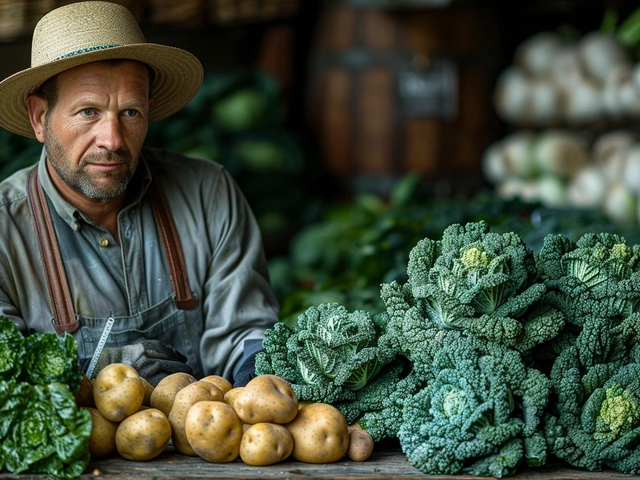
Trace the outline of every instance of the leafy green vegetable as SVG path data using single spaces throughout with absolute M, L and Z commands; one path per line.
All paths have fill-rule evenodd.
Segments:
M 360 390 L 378 374 L 383 366 L 393 360 L 396 351 L 380 347 L 378 343 L 379 331 L 369 314 L 363 311 L 350 312 L 344 307 L 336 303 L 331 303 L 312 307 L 298 317 L 296 324 L 291 329 L 281 322 L 265 332 L 263 343 L 264 351 L 259 353 L 256 358 L 256 374 L 275 374 L 288 381 L 299 399 L 329 402 L 354 398 L 354 392 Z
M 426 332 L 435 329 L 455 329 L 485 340 L 499 343 L 523 352 L 556 337 L 565 324 L 562 315 L 552 309 L 542 307 L 540 303 L 546 291 L 545 285 L 538 281 L 534 254 L 517 234 L 511 232 L 502 234 L 490 232 L 487 222 L 472 222 L 464 226 L 454 224 L 446 228 L 440 240 L 423 239 L 411 250 L 407 269 L 408 281 L 401 289 L 395 284 L 384 285 L 380 295 L 386 303 L 388 320 L 387 333 L 391 343 L 410 359 L 422 361 L 423 352 L 428 351 L 433 335 Z
M 6 317 L 0 316 L 0 380 L 10 380 L 15 379 L 21 374 L 25 351 L 25 345 L 24 338 L 12 321 Z
M 527 368 L 518 353 L 497 343 L 483 344 L 456 331 L 450 331 L 441 349 L 437 351 L 432 366 L 434 378 L 428 385 L 406 401 L 403 412 L 403 421 L 398 434 L 401 444 L 411 463 L 426 474 L 464 474 L 500 477 L 511 475 L 524 457 L 524 438 L 535 433 L 548 400 L 550 381 L 536 370 Z M 541 452 L 536 452 L 536 458 L 545 457 L 546 445 Z
M 580 365 L 578 348 L 567 348 L 555 364 L 551 379 L 557 398 L 556 409 L 547 415 L 545 433 L 553 454 L 572 465 L 592 470 L 600 470 L 606 467 L 630 474 L 640 474 L 640 363 L 631 363 L 620 366 L 616 363 L 599 364 L 586 370 Z
M 82 378 L 80 371 L 77 345 L 72 335 L 65 332 L 64 336 L 60 337 L 54 334 L 35 333 L 26 338 L 26 349 L 24 375 L 29 383 L 36 385 L 47 385 L 55 382 L 66 384 L 74 394 L 78 391 Z
M 75 478 L 81 475 L 89 461 L 88 442 L 92 426 L 91 417 L 88 411 L 77 407 L 74 396 L 78 389 L 82 378 L 80 371 L 77 346 L 73 337 L 66 333 L 62 338 L 53 333 L 37 333 L 24 338 L 12 321 L 5 317 L 0 317 L 0 412 L 0 472 L 4 468 L 13 473 L 45 473 L 61 478 Z
M 570 324 L 580 327 L 590 315 L 608 317 L 625 316 L 633 312 L 640 301 L 640 245 L 628 246 L 625 237 L 610 233 L 587 233 L 580 237 L 575 243 L 562 234 L 548 235 L 545 239 L 539 254 L 538 263 L 540 274 L 549 290 L 546 301 L 561 310 Z
M 2 419 L 0 433 L 0 462 L 9 471 L 16 474 L 25 472 L 50 474 L 60 478 L 75 478 L 81 475 L 89 462 L 88 443 L 92 426 L 91 417 L 88 411 L 77 407 L 73 395 L 65 384 L 53 383 L 46 386 L 36 386 L 23 382 L 0 382 L 0 400 L 5 400 L 0 411 Z

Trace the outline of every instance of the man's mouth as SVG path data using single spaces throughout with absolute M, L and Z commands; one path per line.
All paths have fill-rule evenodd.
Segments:
M 121 169 L 125 163 L 119 162 L 117 163 L 88 163 L 87 165 L 90 169 L 95 170 L 106 173 L 115 171 Z

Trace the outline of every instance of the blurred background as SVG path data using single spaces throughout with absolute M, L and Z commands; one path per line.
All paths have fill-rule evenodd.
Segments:
M 181 112 L 150 127 L 147 145 L 205 157 L 225 165 L 237 179 L 262 226 L 272 282 L 281 302 L 283 319 L 320 302 L 339 301 L 349 308 L 379 309 L 379 283 L 405 279 L 408 253 L 421 237 L 438 237 L 449 224 L 485 219 L 497 231 L 517 231 L 535 251 L 547 233 L 560 232 L 576 240 L 585 231 L 613 231 L 625 236 L 629 243 L 639 243 L 640 147 L 640 13 L 637 0 L 185 0 L 121 0 L 137 17 L 148 41 L 185 48 L 198 56 L 206 69 L 205 83 L 196 98 Z M 29 66 L 31 33 L 35 24 L 46 12 L 71 1 L 0 0 L 0 74 L 2 78 Z M 36 161 L 41 145 L 0 129 L 0 180 Z

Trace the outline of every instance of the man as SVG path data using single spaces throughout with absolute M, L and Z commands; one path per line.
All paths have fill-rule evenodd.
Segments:
M 34 30 L 31 67 L 0 82 L 0 125 L 14 133 L 36 138 L 45 145 L 37 167 L 19 171 L 0 184 L 0 314 L 11 318 L 25 334 L 41 331 L 71 332 L 76 339 L 83 369 L 92 377 L 108 363 L 127 362 L 154 385 L 167 374 L 179 371 L 191 372 L 197 378 L 216 373 L 242 386 L 253 374 L 253 357 L 260 348 L 264 331 L 277 320 L 278 305 L 270 287 L 259 229 L 246 201 L 227 172 L 214 162 L 142 147 L 149 124 L 171 115 L 191 100 L 201 85 L 203 73 L 201 64 L 191 53 L 172 47 L 146 43 L 134 18 L 126 8 L 111 2 L 80 2 L 58 8 L 42 18 Z

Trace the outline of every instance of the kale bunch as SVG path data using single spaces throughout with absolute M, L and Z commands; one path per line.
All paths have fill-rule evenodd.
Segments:
M 534 253 L 517 234 L 510 232 L 501 234 L 490 231 L 487 223 L 483 221 L 464 225 L 454 224 L 444 230 L 441 240 L 423 239 L 411 250 L 407 269 L 409 281 L 401 287 L 396 284 L 383 285 L 381 295 L 387 307 L 389 342 L 411 359 L 432 347 L 432 330 L 458 330 L 490 342 L 496 342 L 524 353 L 532 350 L 535 346 L 555 338 L 565 325 L 561 312 L 541 303 L 547 288 L 538 278 Z
M 49 474 L 62 478 L 75 478 L 81 474 L 89 462 L 88 443 L 92 426 L 91 417 L 88 411 L 77 407 L 74 396 L 78 391 L 82 378 L 75 339 L 69 333 L 61 337 L 53 333 L 37 333 L 25 338 L 10 319 L 0 316 L 0 472 L 4 469 L 16 474 L 24 472 Z
M 381 368 L 395 357 L 396 351 L 378 346 L 379 329 L 369 314 L 361 309 L 351 313 L 343 306 L 337 303 L 328 303 L 310 307 L 298 316 L 296 324 L 291 328 L 280 322 L 266 331 L 262 345 L 264 350 L 256 355 L 255 374 L 274 374 L 288 381 L 299 400 L 331 403 L 355 398 L 355 392 L 361 389 L 380 372 Z
M 459 331 L 447 331 L 443 346 L 435 352 L 431 368 L 433 379 L 415 394 L 405 400 L 401 425 L 398 432 L 398 437 L 410 463 L 426 474 L 453 475 L 464 473 L 468 475 L 502 477 L 512 474 L 525 457 L 531 466 L 543 465 L 546 460 L 546 445 L 540 429 L 541 416 L 547 406 L 550 390 L 550 381 L 544 374 L 525 365 L 519 352 L 495 342 L 484 342 Z
M 540 276 L 548 290 L 544 301 L 562 311 L 567 322 L 577 327 L 582 327 L 586 319 L 593 315 L 609 318 L 623 318 L 636 311 L 640 301 L 640 245 L 628 246 L 624 237 L 611 233 L 586 233 L 574 243 L 562 234 L 550 234 L 545 237 L 537 261 Z
M 580 354 L 580 344 L 576 341 L 576 345 L 566 348 L 554 363 L 551 378 L 555 400 L 545 419 L 545 435 L 552 454 L 572 465 L 592 470 L 600 470 L 606 467 L 629 474 L 640 474 L 640 342 L 631 348 L 626 358 L 613 358 L 604 363 L 585 362 L 585 356 Z M 600 329 L 603 346 L 609 342 L 610 329 Z

